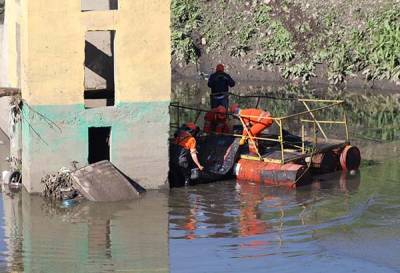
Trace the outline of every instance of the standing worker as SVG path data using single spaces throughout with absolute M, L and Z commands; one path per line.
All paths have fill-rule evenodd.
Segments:
M 208 85 L 211 89 L 211 98 L 210 96 L 211 104 L 211 108 L 215 108 L 221 105 L 228 109 L 229 105 L 229 87 L 235 87 L 235 82 L 230 75 L 224 72 L 224 65 L 219 63 L 216 67 L 216 72 L 211 75 L 208 81 Z
M 230 131 L 229 127 L 227 124 L 227 111 L 225 107 L 221 105 L 217 107 L 212 109 L 211 111 L 207 112 L 204 118 L 204 126 L 203 131 L 208 134 L 213 133 L 221 134 L 222 133 L 229 133 Z
M 184 177 L 185 181 L 185 185 L 189 184 L 191 175 L 191 169 L 195 164 L 201 172 L 204 168 L 200 163 L 197 156 L 197 145 L 195 137 L 199 133 L 199 129 L 194 123 L 190 122 L 185 124 L 179 129 L 175 135 L 175 144 L 179 145 L 178 156 L 177 154 L 178 160 L 177 164 L 180 170 L 180 174 Z M 188 157 L 190 153 L 190 158 Z
M 273 121 L 271 117 L 269 112 L 264 111 L 260 109 L 240 109 L 238 104 L 233 104 L 231 107 L 231 112 L 240 118 L 244 126 L 242 134 L 242 138 L 240 141 L 240 145 L 244 145 L 249 138 L 251 138 L 249 145 L 249 150 L 251 154 L 257 154 L 258 149 L 257 144 L 258 146 L 258 141 L 252 137 L 258 137 L 262 132 L 264 130 L 272 125 Z

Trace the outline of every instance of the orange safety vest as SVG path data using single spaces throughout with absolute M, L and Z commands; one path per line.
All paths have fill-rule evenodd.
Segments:
M 226 122 L 226 114 L 217 112 L 216 112 L 214 108 L 212 111 L 207 112 L 204 118 L 204 126 L 203 130 L 205 133 L 209 133 L 213 132 L 218 133 L 229 133 L 229 128 Z
M 256 123 L 260 123 L 266 126 L 266 128 L 272 125 L 273 121 L 271 117 L 269 112 L 264 111 L 260 109 L 242 109 L 244 110 L 240 110 L 240 115 L 247 126 L 252 125 Z
M 181 130 L 178 134 L 175 140 L 175 144 L 176 144 L 188 150 L 197 148 L 196 147 L 196 141 L 194 137 L 188 132 L 183 130 Z

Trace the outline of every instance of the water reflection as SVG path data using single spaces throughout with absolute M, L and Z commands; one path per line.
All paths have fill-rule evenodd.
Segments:
M 362 169 L 360 173 L 353 175 L 338 173 L 319 176 L 311 186 L 292 190 L 285 188 L 271 187 L 245 182 L 228 181 L 182 189 L 178 188 L 171 191 L 169 203 L 170 209 L 170 250 L 171 272 L 245 272 L 250 270 L 264 273 L 267 265 L 269 272 L 291 272 L 298 269 L 305 261 L 309 264 L 308 271 L 320 273 L 322 268 L 327 272 L 347 272 L 357 270 L 364 272 L 393 272 L 390 268 L 379 264 L 383 259 L 387 263 L 386 254 L 378 254 L 372 249 L 359 260 L 356 254 L 349 254 L 348 245 L 342 240 L 340 245 L 331 251 L 329 243 L 335 237 L 359 233 L 358 227 L 363 227 L 362 236 L 373 236 L 365 230 L 371 226 L 364 221 L 374 221 L 368 216 L 379 207 L 387 207 L 387 202 L 393 203 L 393 198 L 399 202 L 399 197 L 392 194 L 390 198 L 384 194 L 389 188 L 394 192 L 400 193 L 400 187 L 396 184 L 385 180 L 389 173 L 383 174 L 393 167 L 394 161 L 389 165 L 385 163 Z M 380 249 L 387 243 L 388 237 L 383 235 L 384 239 L 374 241 L 375 246 Z M 384 189 L 375 179 L 381 175 Z M 394 219 L 399 219 L 400 214 L 391 210 L 395 215 Z M 393 217 L 389 229 L 395 228 Z M 356 245 L 352 243 L 353 252 L 357 252 Z M 335 264 L 342 264 L 341 269 L 335 268 Z M 389 254 L 398 258 L 399 254 Z M 398 171 L 394 176 L 400 178 Z M 346 252 L 343 256 L 336 253 Z M 355 239 L 359 242 L 363 237 Z M 395 233 L 400 231 L 397 226 Z M 391 248 L 397 248 L 391 243 Z
M 229 181 L 206 185 L 200 185 L 192 188 L 178 189 L 172 189 L 169 203 L 170 209 L 170 224 L 172 229 L 171 238 L 179 239 L 214 238 L 225 237 L 250 237 L 270 233 L 278 234 L 293 227 L 305 226 L 309 227 L 320 222 L 319 216 L 314 212 L 314 205 L 325 197 L 326 191 L 332 196 L 341 196 L 344 210 L 335 213 L 347 213 L 349 208 L 347 197 L 356 191 L 360 184 L 360 174 L 352 175 L 344 173 L 336 173 L 318 177 L 310 186 L 294 190 L 283 187 L 267 187 L 263 185 L 248 182 L 234 181 Z
M 48 203 L 38 196 L 31 196 L 24 191 L 18 194 L 14 194 L 4 191 L 3 200 L 4 215 L 2 219 L 5 232 L 3 239 L 6 246 L 3 252 L 3 256 L 8 258 L 2 261 L 3 271 L 24 272 L 168 272 L 168 220 L 167 197 L 164 193 L 150 193 L 140 200 L 132 202 L 116 203 L 101 203 L 83 202 L 72 208 L 64 208 L 57 204 Z

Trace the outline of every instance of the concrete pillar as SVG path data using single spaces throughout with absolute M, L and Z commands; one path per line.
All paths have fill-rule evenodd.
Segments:
M 70 167 L 72 161 L 78 161 L 81 167 L 88 163 L 89 127 L 111 127 L 110 150 L 110 160 L 120 169 L 147 189 L 154 189 L 163 186 L 167 180 L 168 164 L 168 147 L 167 143 L 169 127 L 168 107 L 170 98 L 170 1 L 161 0 L 119 1 L 117 9 L 105 10 L 83 11 L 80 0 L 63 1 L 31 0 L 22 1 L 7 0 L 17 12 L 10 10 L 10 22 L 17 18 L 18 23 L 11 29 L 8 41 L 20 41 L 20 47 L 8 42 L 9 48 L 16 48 L 15 53 L 8 56 L 17 64 L 19 57 L 21 64 L 20 68 L 16 65 L 9 69 L 8 77 L 20 71 L 19 77 L 13 77 L 16 83 L 21 83 L 22 95 L 25 103 L 23 111 L 22 138 L 23 183 L 29 192 L 41 192 L 40 179 L 47 173 L 56 171 L 62 167 Z M 85 39 L 87 31 L 108 31 L 115 30 L 114 47 L 114 71 L 115 101 L 114 105 L 88 109 L 85 105 L 84 96 L 85 66 Z M 21 52 L 20 58 L 16 53 L 19 47 Z

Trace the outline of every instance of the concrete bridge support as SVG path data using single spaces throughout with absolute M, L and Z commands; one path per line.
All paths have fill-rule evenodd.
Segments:
M 8 86 L 21 87 L 24 104 L 22 114 L 22 158 L 23 182 L 28 191 L 32 193 L 41 191 L 40 179 L 47 173 L 56 171 L 62 167 L 70 167 L 73 161 L 79 166 L 107 158 L 122 171 L 147 189 L 159 188 L 166 183 L 168 168 L 168 149 L 167 144 L 169 125 L 168 107 L 170 98 L 170 2 L 165 0 L 111 1 L 104 2 L 89 0 L 50 1 L 44 0 L 7 0 L 5 32 L 7 44 L 7 75 Z

